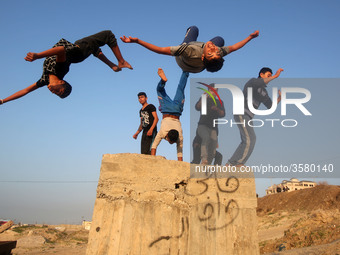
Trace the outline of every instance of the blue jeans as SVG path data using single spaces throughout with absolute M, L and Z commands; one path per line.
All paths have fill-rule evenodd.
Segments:
M 193 41 L 197 41 L 197 39 L 199 34 L 199 30 L 196 26 L 192 26 L 188 28 L 184 39 L 182 43 L 188 43 Z M 224 46 L 224 40 L 222 37 L 218 36 L 217 36 L 213 38 L 209 41 L 212 41 L 216 46 L 220 47 Z
M 181 115 L 183 110 L 185 97 L 184 92 L 189 74 L 188 72 L 183 72 L 180 79 L 175 96 L 173 100 L 168 96 L 165 90 L 165 83 L 162 79 L 158 84 L 157 89 L 157 93 L 160 105 L 159 110 L 164 114 L 171 114 L 176 116 L 180 116 Z
M 243 123 L 241 124 L 237 124 L 238 127 L 240 131 L 241 138 L 241 142 L 231 158 L 229 159 L 228 163 L 232 165 L 245 164 L 251 155 L 254 149 L 256 141 L 256 136 L 253 127 L 252 127 L 248 125 L 248 121 L 252 118 L 245 114 L 246 115 L 235 115 L 234 118 L 237 123 Z

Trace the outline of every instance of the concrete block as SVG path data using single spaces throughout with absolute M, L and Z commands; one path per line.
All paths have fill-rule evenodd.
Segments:
M 257 203 L 254 178 L 244 178 L 229 176 L 222 178 L 216 178 L 194 179 L 190 178 L 190 163 L 168 160 L 159 156 L 152 156 L 136 154 L 107 154 L 103 156 L 92 222 L 87 250 L 87 255 L 102 255 L 106 254 L 115 255 L 131 255 L 140 254 L 144 255 L 183 254 L 193 255 L 248 254 L 259 255 L 256 210 Z

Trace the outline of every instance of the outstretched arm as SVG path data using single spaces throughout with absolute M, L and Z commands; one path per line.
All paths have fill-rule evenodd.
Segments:
M 279 68 L 275 74 L 275 75 L 272 76 L 267 78 L 263 78 L 264 82 L 267 84 L 274 79 L 278 78 L 279 77 L 281 72 L 285 70 L 281 69 L 283 68 Z
M 167 55 L 171 55 L 170 49 L 169 45 L 168 47 L 161 47 L 154 45 L 150 43 L 148 43 L 137 38 L 122 36 L 124 37 L 120 37 L 123 42 L 128 43 L 136 43 L 156 53 L 161 54 Z
M 117 72 L 121 71 L 121 68 L 120 68 L 115 64 L 110 61 L 101 51 L 98 56 L 97 55 L 98 59 L 99 59 L 104 63 L 110 67 L 113 71 Z
M 245 45 L 250 41 L 255 38 L 259 35 L 259 31 L 258 30 L 254 32 L 248 36 L 248 37 L 241 41 L 231 46 L 228 46 L 229 50 L 229 54 L 230 53 L 237 50 L 241 48 Z
M 57 62 L 62 62 L 66 61 L 66 55 L 65 48 L 62 46 L 58 46 L 48 50 L 38 53 L 29 52 L 25 58 L 26 61 L 32 62 L 37 59 L 43 58 L 56 55 L 57 57 Z
M 6 98 L 2 100 L 0 100 L 0 104 L 6 103 L 10 101 L 15 100 L 37 89 L 36 83 L 35 83 L 31 85 L 26 88 L 21 90 Z

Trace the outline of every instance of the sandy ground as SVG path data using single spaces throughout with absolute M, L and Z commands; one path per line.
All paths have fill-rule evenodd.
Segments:
M 44 254 L 45 255 L 85 255 L 86 253 L 86 243 L 85 245 L 81 245 L 76 247 L 67 247 L 63 246 L 59 247 L 55 245 L 52 246 L 48 245 L 44 245 L 44 247 L 28 248 L 17 248 L 12 251 L 13 255 L 40 255 Z
M 288 212 L 282 212 L 284 213 L 275 214 L 271 214 L 267 216 L 258 217 L 258 228 L 259 242 L 262 242 L 267 240 L 276 239 L 282 238 L 284 236 L 284 232 L 289 229 L 289 228 L 294 220 L 295 221 L 299 219 L 299 215 L 295 214 L 290 214 L 288 218 Z
M 314 188 L 296 191 L 280 193 L 267 196 L 258 199 L 257 215 L 258 215 L 259 244 L 261 254 L 330 254 L 335 255 L 340 253 L 340 186 L 328 185 L 323 184 Z
M 13 250 L 13 255 L 54 255 L 86 255 L 86 245 L 82 245 L 75 247 L 63 247 L 44 245 L 44 247 L 36 248 L 17 248 Z M 267 255 L 333 255 L 340 254 L 340 239 L 330 244 L 316 246 L 304 248 L 290 250 L 281 252 L 265 253 Z
M 340 255 L 340 186 L 321 186 L 308 190 L 267 196 L 258 200 L 258 223 L 259 245 L 261 254 L 278 255 Z M 85 230 L 81 226 L 63 225 L 58 226 L 36 226 L 24 227 L 8 230 L 0 234 L 0 241 L 10 241 L 17 240 L 17 248 L 12 251 L 13 255 L 40 255 L 44 254 L 65 255 L 85 255 L 89 231 Z
M 340 239 L 338 240 L 333 242 L 329 244 L 315 246 L 302 248 L 284 251 L 282 252 L 264 253 L 267 255 L 340 255 Z
M 322 225 L 324 224 L 322 222 L 318 222 L 312 221 L 304 212 L 300 212 L 290 213 L 282 212 L 263 216 L 258 218 L 259 232 L 258 230 L 260 247 L 262 247 L 262 251 L 261 254 L 272 255 L 340 255 L 340 239 L 337 239 L 326 244 L 317 245 L 313 245 L 308 247 L 291 249 L 292 250 L 287 250 L 271 252 L 265 252 L 263 248 L 267 246 L 271 248 L 274 243 L 277 247 L 281 242 L 285 246 L 287 241 L 289 241 L 285 235 L 285 232 L 291 230 L 293 225 L 297 225 L 297 222 L 302 223 L 309 223 L 303 226 L 307 229 L 311 223 L 315 226 Z M 323 219 L 326 224 L 328 223 Z M 319 210 L 318 213 L 322 213 Z
M 28 229 L 20 233 L 9 230 L 1 234 L 0 235 L 0 241 L 18 240 L 17 243 L 17 248 L 12 251 L 14 255 L 78 255 L 85 255 L 86 251 L 88 231 L 75 229 L 71 231 L 66 228 L 61 231 L 56 231 L 55 227 L 38 228 Z M 284 237 L 286 231 L 291 228 L 292 223 L 301 222 L 301 218 L 305 213 L 289 213 L 283 212 L 258 217 L 259 233 L 259 238 L 260 244 L 266 242 L 274 242 L 274 241 Z M 340 254 L 340 239 L 339 239 L 327 244 L 317 245 L 278 252 L 263 252 L 260 254 L 277 255 L 331 255 Z
M 69 255 L 85 255 L 89 231 L 82 228 L 82 226 L 62 225 L 58 226 L 39 226 L 19 227 L 16 229 L 8 230 L 0 234 L 0 241 L 17 241 L 16 248 L 12 250 L 12 255 L 37 255 L 46 254 Z

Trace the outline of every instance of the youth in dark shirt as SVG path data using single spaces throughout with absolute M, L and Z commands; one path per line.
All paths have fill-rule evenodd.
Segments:
M 243 123 L 237 125 L 239 129 L 241 137 L 241 142 L 236 150 L 226 165 L 243 166 L 247 161 L 253 152 L 256 141 L 256 136 L 253 127 L 248 124 L 255 115 L 248 109 L 247 103 L 245 106 L 245 115 L 234 115 L 235 123 Z M 275 74 L 276 75 L 272 75 L 272 71 L 269 67 L 265 67 L 260 70 L 258 78 L 252 78 L 246 83 L 243 91 L 246 102 L 248 101 L 248 95 L 247 91 L 248 87 L 252 87 L 253 89 L 252 99 L 254 108 L 257 109 L 262 102 L 267 108 L 272 108 L 272 101 L 268 94 L 266 88 L 268 83 L 274 79 L 278 78 L 283 69 L 279 68 Z M 278 104 L 281 100 L 281 93 L 279 90 L 279 96 L 277 100 Z
M 7 102 L 17 99 L 41 87 L 46 85 L 51 92 L 57 95 L 61 98 L 65 98 L 71 93 L 72 89 L 71 85 L 64 80 L 63 79 L 69 70 L 69 66 L 73 63 L 78 63 L 84 61 L 91 53 L 110 67 L 115 72 L 120 71 L 122 67 L 132 69 L 131 65 L 123 58 L 114 35 L 111 31 L 107 30 L 79 40 L 73 44 L 64 39 L 62 39 L 50 49 L 39 53 L 29 52 L 25 58 L 25 60 L 31 62 L 41 58 L 46 58 L 43 65 L 43 73 L 41 78 L 35 83 L 19 91 L 4 99 L 0 99 L 0 105 Z M 114 54 L 118 61 L 118 66 L 107 59 L 100 49 L 100 47 L 105 45 L 105 44 L 109 46 Z
M 199 120 L 195 139 L 194 137 L 193 146 L 194 158 L 192 163 L 199 163 L 196 156 L 200 150 L 200 158 L 201 164 L 208 165 L 206 164 L 211 164 L 213 159 L 215 158 L 215 164 L 222 164 L 222 159 L 221 154 L 216 152 L 218 145 L 218 130 L 217 126 L 213 127 L 213 120 L 220 118 L 225 116 L 225 109 L 223 104 L 218 99 L 216 94 L 218 90 L 213 84 L 209 84 L 209 93 L 217 100 L 213 100 L 210 96 L 207 96 L 207 111 L 206 115 L 200 114 L 200 118 Z M 201 111 L 201 97 L 197 103 L 196 102 L 195 108 L 197 111 Z M 216 155 L 217 154 L 218 158 L 216 161 Z
M 147 97 L 145 92 L 142 92 L 138 93 L 138 98 L 139 102 L 143 105 L 139 112 L 140 116 L 140 125 L 137 131 L 133 136 L 134 139 L 137 139 L 139 133 L 143 131 L 142 137 L 141 140 L 141 154 L 146 154 L 150 155 L 151 153 L 151 146 L 154 139 L 157 134 L 157 128 L 158 118 L 156 110 L 156 107 L 152 104 L 148 104 L 147 101 Z

